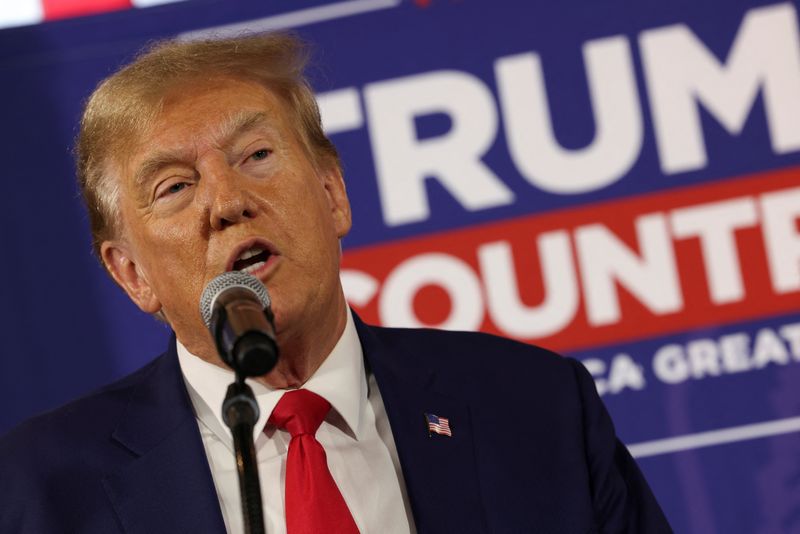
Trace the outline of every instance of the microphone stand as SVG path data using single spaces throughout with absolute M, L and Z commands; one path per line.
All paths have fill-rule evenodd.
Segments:
M 265 530 L 263 516 L 259 476 L 253 437 L 253 430 L 259 416 L 259 409 L 252 390 L 244 381 L 245 377 L 237 371 L 236 376 L 236 381 L 229 386 L 222 408 L 224 423 L 232 430 L 242 506 L 245 534 L 264 534 Z
M 232 432 L 242 506 L 244 530 L 246 534 L 261 534 L 265 532 L 259 476 L 253 436 L 254 427 L 259 417 L 259 409 L 252 390 L 245 382 L 245 378 L 252 376 L 262 376 L 271 371 L 277 362 L 279 352 L 275 337 L 273 316 L 269 306 L 270 300 L 265 288 L 255 277 L 243 273 L 229 272 L 216 277 L 204 290 L 201 300 L 201 314 L 209 327 L 221 360 L 235 372 L 235 381 L 228 388 L 222 407 L 223 420 Z

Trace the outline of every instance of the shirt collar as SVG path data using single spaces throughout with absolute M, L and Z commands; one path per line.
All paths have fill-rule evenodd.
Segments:
M 345 423 L 356 440 L 360 438 L 362 417 L 367 399 L 367 385 L 362 348 L 351 313 L 348 307 L 345 329 L 332 351 L 313 375 L 302 387 L 320 395 L 327 400 Z M 178 341 L 176 341 L 178 357 L 182 373 L 198 418 L 223 441 L 229 444 L 232 440 L 230 431 L 222 420 L 221 407 L 229 384 L 234 381 L 234 373 L 194 356 Z M 247 381 L 253 390 L 260 412 L 254 431 L 254 438 L 258 438 L 274 408 L 286 390 L 276 389 L 249 379 Z

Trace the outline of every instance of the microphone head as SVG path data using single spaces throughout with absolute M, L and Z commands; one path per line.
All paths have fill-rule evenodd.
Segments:
M 254 275 L 239 271 L 229 271 L 221 274 L 209 282 L 203 291 L 200 302 L 200 312 L 204 322 L 208 328 L 211 328 L 211 320 L 215 303 L 219 296 L 228 290 L 233 288 L 242 289 L 252 292 L 265 309 L 270 306 L 271 301 L 265 286 Z

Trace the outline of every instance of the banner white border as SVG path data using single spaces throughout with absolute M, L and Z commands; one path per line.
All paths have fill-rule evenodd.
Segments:
M 727 428 L 644 442 L 629 445 L 628 449 L 635 458 L 642 458 L 718 445 L 731 443 L 784 434 L 800 431 L 800 416 L 778 420 Z
M 348 0 L 346 1 L 304 9 L 252 20 L 213 27 L 182 33 L 177 37 L 181 40 L 189 40 L 212 39 L 234 37 L 250 33 L 259 33 L 297 27 L 306 25 L 399 6 L 403 0 Z

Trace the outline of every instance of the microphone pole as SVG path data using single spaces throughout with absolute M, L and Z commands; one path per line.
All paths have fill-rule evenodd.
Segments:
M 260 485 L 253 435 L 254 428 L 259 416 L 259 409 L 252 390 L 245 382 L 246 377 L 266 375 L 277 363 L 278 353 L 269 297 L 263 284 L 254 276 L 241 272 L 227 272 L 218 276 L 207 285 L 201 298 L 200 311 L 213 336 L 220 358 L 235 372 L 235 380 L 228 388 L 222 408 L 223 420 L 230 429 L 233 437 L 242 506 L 243 522 L 246 534 L 265 534 Z
M 259 411 L 252 390 L 244 381 L 245 377 L 237 373 L 235 382 L 228 387 L 222 410 L 224 421 L 231 431 L 233 438 L 242 508 L 244 529 L 246 534 L 264 534 L 265 530 L 264 524 L 260 486 L 253 434 L 254 427 L 259 415 Z

